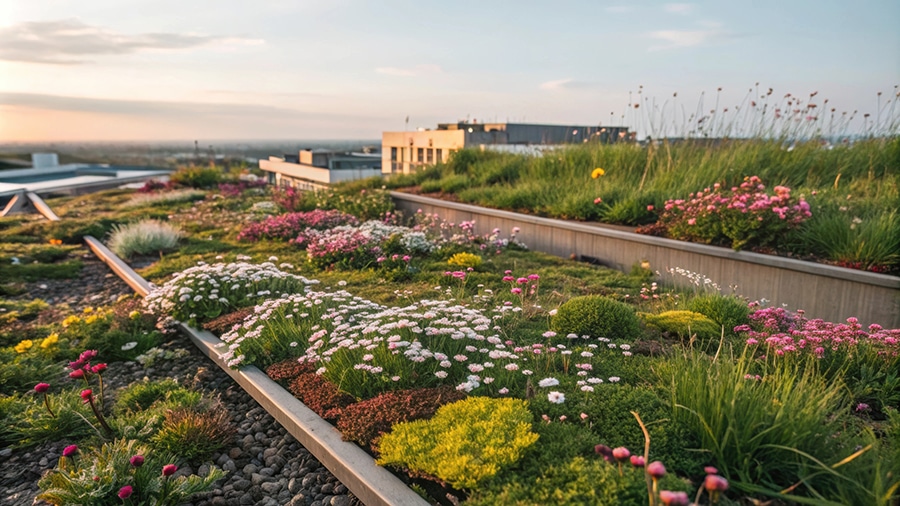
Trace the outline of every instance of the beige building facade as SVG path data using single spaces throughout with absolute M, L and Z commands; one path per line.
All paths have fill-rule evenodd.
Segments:
M 441 124 L 434 130 L 427 129 L 399 132 L 382 132 L 382 158 L 381 169 L 384 174 L 416 172 L 419 168 L 447 161 L 453 152 L 468 147 L 507 146 L 539 146 L 593 142 L 613 143 L 627 138 L 627 127 L 614 127 L 504 123 L 479 123 L 460 122 Z

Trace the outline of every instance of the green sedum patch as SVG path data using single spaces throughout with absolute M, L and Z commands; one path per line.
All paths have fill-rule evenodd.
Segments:
M 574 297 L 559 307 L 558 312 L 551 321 L 551 327 L 559 334 L 564 335 L 568 334 L 587 335 L 594 337 L 605 337 L 613 339 L 633 340 L 640 336 L 640 328 L 639 321 L 634 311 L 630 306 L 607 297 L 591 295 L 591 296 Z
M 513 399 L 495 399 L 484 397 L 474 397 L 441 407 L 432 419 L 397 424 L 381 441 L 379 464 L 408 468 L 412 471 L 432 475 L 459 489 L 472 489 L 484 480 L 497 474 L 501 469 L 514 463 L 520 459 L 525 449 L 537 441 L 538 435 L 531 430 L 532 417 L 525 401 Z

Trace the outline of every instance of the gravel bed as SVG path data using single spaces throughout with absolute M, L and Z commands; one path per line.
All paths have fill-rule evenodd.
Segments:
M 104 377 L 109 391 L 146 378 L 153 380 L 169 378 L 219 397 L 232 416 L 237 433 L 230 447 L 211 459 L 228 474 L 207 497 L 198 496 L 192 506 L 231 505 L 354 506 L 362 503 L 223 371 L 201 354 L 185 336 L 175 335 L 163 348 L 172 350 L 184 349 L 189 352 L 186 356 L 168 361 L 158 360 L 147 368 L 135 362 L 111 363 Z M 0 504 L 14 506 L 46 503 L 35 501 L 39 476 L 55 467 L 62 450 L 70 441 L 60 441 L 24 450 L 0 449 Z M 101 262 L 85 259 L 85 266 L 80 279 L 29 283 L 23 298 L 39 297 L 53 304 L 65 303 L 74 309 L 110 303 L 122 295 L 130 293 L 130 289 Z M 185 466 L 177 472 L 204 474 L 209 471 L 205 465 L 195 470 Z

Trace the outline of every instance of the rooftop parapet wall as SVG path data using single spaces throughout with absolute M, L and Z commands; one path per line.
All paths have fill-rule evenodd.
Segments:
M 392 191 L 395 206 L 410 215 L 418 211 L 436 213 L 443 219 L 455 223 L 474 220 L 476 233 L 487 233 L 497 227 L 507 234 L 514 227 L 520 228 L 519 238 L 531 249 L 566 258 L 573 257 L 590 258 L 627 273 L 634 264 L 646 261 L 652 270 L 665 274 L 667 269 L 679 268 L 704 275 L 720 286 L 722 293 L 730 293 L 733 285 L 735 293 L 751 300 L 766 300 L 773 305 L 785 305 L 790 310 L 803 309 L 808 317 L 840 322 L 854 316 L 864 325 L 876 323 L 888 328 L 900 328 L 900 278 L 891 276 L 772 256 L 637 234 L 595 224 L 557 220 L 457 203 Z M 686 287 L 692 286 L 686 277 L 665 275 L 665 280 L 676 282 Z

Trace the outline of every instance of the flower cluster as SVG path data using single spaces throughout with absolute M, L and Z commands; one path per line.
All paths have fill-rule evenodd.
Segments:
M 358 221 L 354 216 L 335 210 L 317 210 L 305 212 L 290 213 L 268 217 L 261 221 L 248 224 L 238 235 L 238 240 L 251 242 L 263 239 L 290 240 L 300 245 L 306 243 L 307 229 L 322 230 L 345 225 L 357 225 Z
M 369 221 L 357 226 L 341 226 L 322 231 L 307 230 L 306 235 L 299 244 L 305 242 L 310 261 L 321 267 L 335 265 L 343 267 L 364 267 L 382 263 L 378 259 L 409 257 L 415 254 L 427 254 L 437 248 L 436 244 L 428 239 L 423 232 L 414 230 L 407 227 L 395 226 L 376 221 Z
M 503 237 L 500 228 L 495 228 L 489 233 L 480 235 L 475 232 L 476 221 L 464 221 L 457 223 L 444 220 L 436 213 L 424 213 L 420 208 L 413 217 L 413 229 L 424 232 L 429 239 L 439 245 L 445 245 L 449 244 L 473 247 L 481 251 L 500 253 L 508 247 L 516 247 L 522 249 L 528 248 L 516 238 L 521 229 L 514 227 L 508 237 Z
M 456 385 L 460 390 L 505 393 L 522 390 L 531 376 L 559 370 L 568 376 L 571 362 L 575 378 L 566 378 L 566 386 L 590 393 L 594 384 L 619 381 L 614 375 L 605 380 L 591 376 L 598 344 L 545 346 L 539 343 L 521 346 L 501 338 L 499 322 L 504 316 L 506 305 L 495 308 L 493 314 L 443 301 L 421 300 L 404 307 L 386 307 L 343 291 L 311 291 L 259 303 L 252 315 L 221 337 L 227 349 L 220 355 L 232 368 L 270 356 L 273 350 L 283 350 L 316 367 L 317 372 L 354 397 L 369 398 L 382 392 L 417 387 Z M 610 349 L 624 356 L 630 354 L 629 347 L 599 339 Z M 553 397 L 556 402 L 565 402 L 563 391 Z
M 820 359 L 826 358 L 830 355 L 858 355 L 864 353 L 860 348 L 866 348 L 865 353 L 873 353 L 886 359 L 896 359 L 900 353 L 900 329 L 885 329 L 874 323 L 865 330 L 855 317 L 847 318 L 846 323 L 833 323 L 818 319 L 805 320 L 802 313 L 793 314 L 781 308 L 767 308 L 756 311 L 750 315 L 751 325 L 736 326 L 735 331 L 745 333 L 747 345 L 764 345 L 775 355 L 796 354 L 808 354 Z
M 259 178 L 258 179 L 248 180 L 239 180 L 235 182 L 224 182 L 218 184 L 218 189 L 221 194 L 226 197 L 239 197 L 246 191 L 250 189 L 261 188 L 267 185 L 266 179 Z
M 145 307 L 156 315 L 164 315 L 196 325 L 198 321 L 207 321 L 240 307 L 246 307 L 272 296 L 303 291 L 306 286 L 319 282 L 282 271 L 271 262 L 253 264 L 242 262 L 207 264 L 203 262 L 177 274 L 162 286 L 154 287 L 145 298 Z M 281 267 L 290 267 L 287 263 Z
M 774 246 L 784 237 L 784 233 L 795 228 L 811 216 L 809 204 L 802 198 L 794 199 L 789 188 L 782 186 L 775 186 L 773 195 L 769 195 L 758 176 L 747 177 L 738 187 L 726 189 L 717 183 L 712 187 L 689 195 L 688 199 L 668 200 L 656 226 L 663 229 L 668 237 L 711 244 L 726 244 L 737 250 L 748 248 L 762 248 Z

